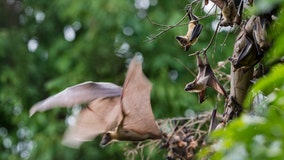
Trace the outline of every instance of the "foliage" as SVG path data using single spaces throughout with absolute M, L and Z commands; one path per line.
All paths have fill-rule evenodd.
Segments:
M 158 32 L 159 27 L 153 25 L 145 18 L 146 14 L 155 22 L 165 24 L 175 24 L 185 13 L 184 7 L 187 2 L 162 2 L 153 0 L 117 1 L 113 0 L 107 1 L 91 1 L 87 0 L 79 1 L 72 0 L 50 1 L 17 0 L 13 1 L 0 1 L 0 12 L 1 16 L 0 25 L 0 112 L 1 119 L 0 124 L 0 159 L 59 159 L 90 159 L 95 157 L 99 159 L 124 159 L 123 148 L 117 143 L 103 149 L 98 146 L 98 139 L 84 144 L 80 149 L 76 150 L 62 146 L 60 142 L 70 117 L 75 111 L 71 109 L 56 109 L 43 114 L 39 113 L 29 119 L 28 111 L 34 103 L 55 93 L 69 86 L 89 80 L 96 81 L 107 81 L 122 85 L 128 61 L 135 53 L 140 52 L 144 57 L 144 71 L 153 84 L 152 97 L 152 105 L 156 118 L 175 117 L 184 116 L 187 109 L 199 112 L 212 107 L 215 103 L 215 98 L 209 98 L 203 105 L 197 105 L 197 95 L 185 93 L 183 89 L 185 84 L 194 78 L 177 59 L 183 63 L 196 73 L 195 59 L 187 57 L 174 39 L 175 35 L 183 33 L 187 26 L 182 26 L 171 30 L 154 41 L 148 42 L 147 37 Z M 218 42 L 223 43 L 226 33 L 219 33 L 211 58 L 217 58 L 215 62 L 226 59 L 221 55 L 228 53 L 230 49 L 219 47 Z M 204 31 L 201 35 L 199 42 L 191 50 L 207 45 L 207 36 L 212 34 L 210 21 L 214 19 L 202 20 L 205 26 Z M 163 153 L 159 151 L 157 157 L 163 157 Z M 211 89 L 207 94 L 216 94 Z M 213 69 L 218 64 L 212 63 Z
M 277 64 L 271 68 L 268 74 L 258 80 L 251 88 L 246 100 L 245 104 L 247 111 L 251 108 L 248 108 L 253 105 L 255 112 L 243 114 L 241 117 L 231 122 L 225 129 L 214 132 L 211 136 L 210 140 L 213 144 L 203 149 L 200 154 L 200 157 L 206 157 L 212 159 L 283 159 L 284 155 L 282 150 L 284 142 L 284 130 L 283 125 L 284 121 L 283 102 L 283 83 L 284 79 L 283 74 L 284 68 L 284 64 Z M 270 34 L 275 37 L 274 44 L 265 58 L 265 63 L 269 65 L 273 63 L 278 63 L 278 59 L 282 58 L 284 54 L 283 53 L 282 40 L 284 35 L 282 30 L 278 30 L 279 28 L 283 28 L 283 22 L 284 18 L 281 13 L 277 22 L 271 27 L 275 30 Z

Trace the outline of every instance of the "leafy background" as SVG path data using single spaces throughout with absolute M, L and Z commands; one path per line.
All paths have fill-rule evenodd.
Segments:
M 217 19 L 214 15 L 200 21 L 204 27 L 198 42 L 186 53 L 179 46 L 175 39 L 175 35 L 181 35 L 186 32 L 187 26 L 176 27 L 152 41 L 147 41 L 147 37 L 160 32 L 161 26 L 152 25 L 147 19 L 146 14 L 153 21 L 160 24 L 172 25 L 178 22 L 184 15 L 187 1 L 133 0 L 120 1 L 112 0 L 107 1 L 99 0 L 95 1 L 85 0 L 78 1 L 72 0 L 36 0 L 8 0 L 0 2 L 0 117 L 0 159 L 41 159 L 45 160 L 68 159 L 125 159 L 124 152 L 124 147 L 132 144 L 124 143 L 116 143 L 103 149 L 98 146 L 99 138 L 91 142 L 84 143 L 79 150 L 66 147 L 61 144 L 61 140 L 68 123 L 71 119 L 76 109 L 56 109 L 43 113 L 39 113 L 30 118 L 27 113 L 34 103 L 60 91 L 67 87 L 86 81 L 106 81 L 122 85 L 130 58 L 136 53 L 140 53 L 144 56 L 143 70 L 153 84 L 151 98 L 154 114 L 157 119 L 174 117 L 191 116 L 193 112 L 198 113 L 212 108 L 216 106 L 223 106 L 223 102 L 218 100 L 215 92 L 211 88 L 207 90 L 208 99 L 203 104 L 199 104 L 197 95 L 186 93 L 183 89 L 186 83 L 193 80 L 194 76 L 185 68 L 188 68 L 197 74 L 195 58 L 186 55 L 206 46 L 209 42 L 209 37 L 213 36 L 212 23 Z M 212 68 L 217 68 L 217 62 L 226 60 L 232 52 L 236 33 L 223 31 L 218 34 L 212 47 L 208 50 L 209 60 Z M 158 158 L 165 157 L 165 151 L 158 151 L 152 158 Z M 199 16 L 205 14 L 201 8 L 197 8 L 194 13 Z M 229 74 L 229 65 L 220 70 Z M 228 90 L 228 82 L 221 81 Z

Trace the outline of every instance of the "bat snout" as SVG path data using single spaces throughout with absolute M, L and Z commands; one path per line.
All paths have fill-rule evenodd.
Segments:
M 181 36 L 176 36 L 176 38 L 175 36 L 176 40 L 180 41 L 182 38 Z
M 190 83 L 186 84 L 186 85 L 184 89 L 186 91 L 190 91 L 195 88 L 195 85 L 193 83 Z
M 183 36 L 176 36 L 176 39 L 180 45 L 184 46 L 185 45 L 189 42 L 188 41 L 187 37 Z

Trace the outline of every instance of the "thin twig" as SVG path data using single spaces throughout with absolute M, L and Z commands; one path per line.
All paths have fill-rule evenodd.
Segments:
M 228 32 L 222 44 L 221 43 L 222 48 L 221 49 L 221 53 L 223 51 L 223 47 L 224 47 L 228 37 L 229 37 L 230 31 L 231 33 L 232 27 Z
M 166 25 L 157 23 L 152 21 L 149 16 L 146 16 L 147 20 L 153 25 L 159 26 L 162 27 L 166 27 L 160 30 L 163 30 L 158 33 L 152 36 L 148 36 L 147 38 L 149 39 L 146 41 L 152 41 L 163 34 L 172 29 L 179 26 L 183 26 L 189 24 L 187 23 L 181 24 L 181 23 L 188 15 L 188 13 L 186 13 L 176 24 L 172 25 Z M 210 15 L 207 15 L 200 18 L 199 17 L 197 21 L 204 19 L 210 16 L 220 15 L 218 14 L 214 14 Z M 188 7 L 190 7 L 191 8 L 194 3 L 202 2 L 199 0 L 195 0 L 190 3 Z
M 197 75 L 180 60 L 181 59 L 176 58 L 175 57 L 176 61 L 177 61 L 184 66 L 184 68 L 190 72 L 195 78 L 196 76 Z
M 217 27 L 213 35 L 210 40 L 209 44 L 208 45 L 204 50 L 203 48 L 203 52 L 206 52 L 210 47 L 212 43 L 215 38 L 216 34 L 217 35 L 220 24 L 221 20 L 218 22 L 218 23 Z
M 172 27 L 183 26 L 188 24 L 189 23 L 184 23 L 180 24 L 170 25 L 160 24 L 155 22 L 151 20 L 149 16 L 146 16 L 147 20 L 153 25 L 161 27 L 167 27 L 165 28 Z
M 157 34 L 153 36 L 149 37 L 148 36 L 148 41 L 151 41 L 155 39 L 166 32 L 175 27 L 179 25 L 187 16 L 187 14 L 186 14 L 182 17 L 183 18 L 179 20 L 175 25 L 171 25 L 167 26 L 167 27 Z

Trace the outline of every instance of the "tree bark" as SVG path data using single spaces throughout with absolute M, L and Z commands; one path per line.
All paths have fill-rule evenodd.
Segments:
M 234 118 L 239 116 L 242 110 L 242 105 L 247 94 L 249 88 L 251 84 L 250 80 L 252 79 L 253 73 L 253 67 L 249 68 L 245 72 L 243 68 L 236 69 L 231 63 L 231 75 L 230 92 L 229 97 L 225 106 L 225 110 L 223 116 L 223 122 L 227 123 L 230 120 Z M 252 16 L 249 20 L 242 28 L 239 34 L 236 39 L 234 47 L 234 49 L 232 57 L 235 58 L 240 56 L 242 50 L 245 46 L 247 42 L 245 36 L 245 35 L 251 37 L 252 37 L 253 28 L 256 17 Z M 253 54 L 258 54 L 256 53 L 250 53 Z M 251 52 L 255 52 L 255 49 L 254 51 Z

